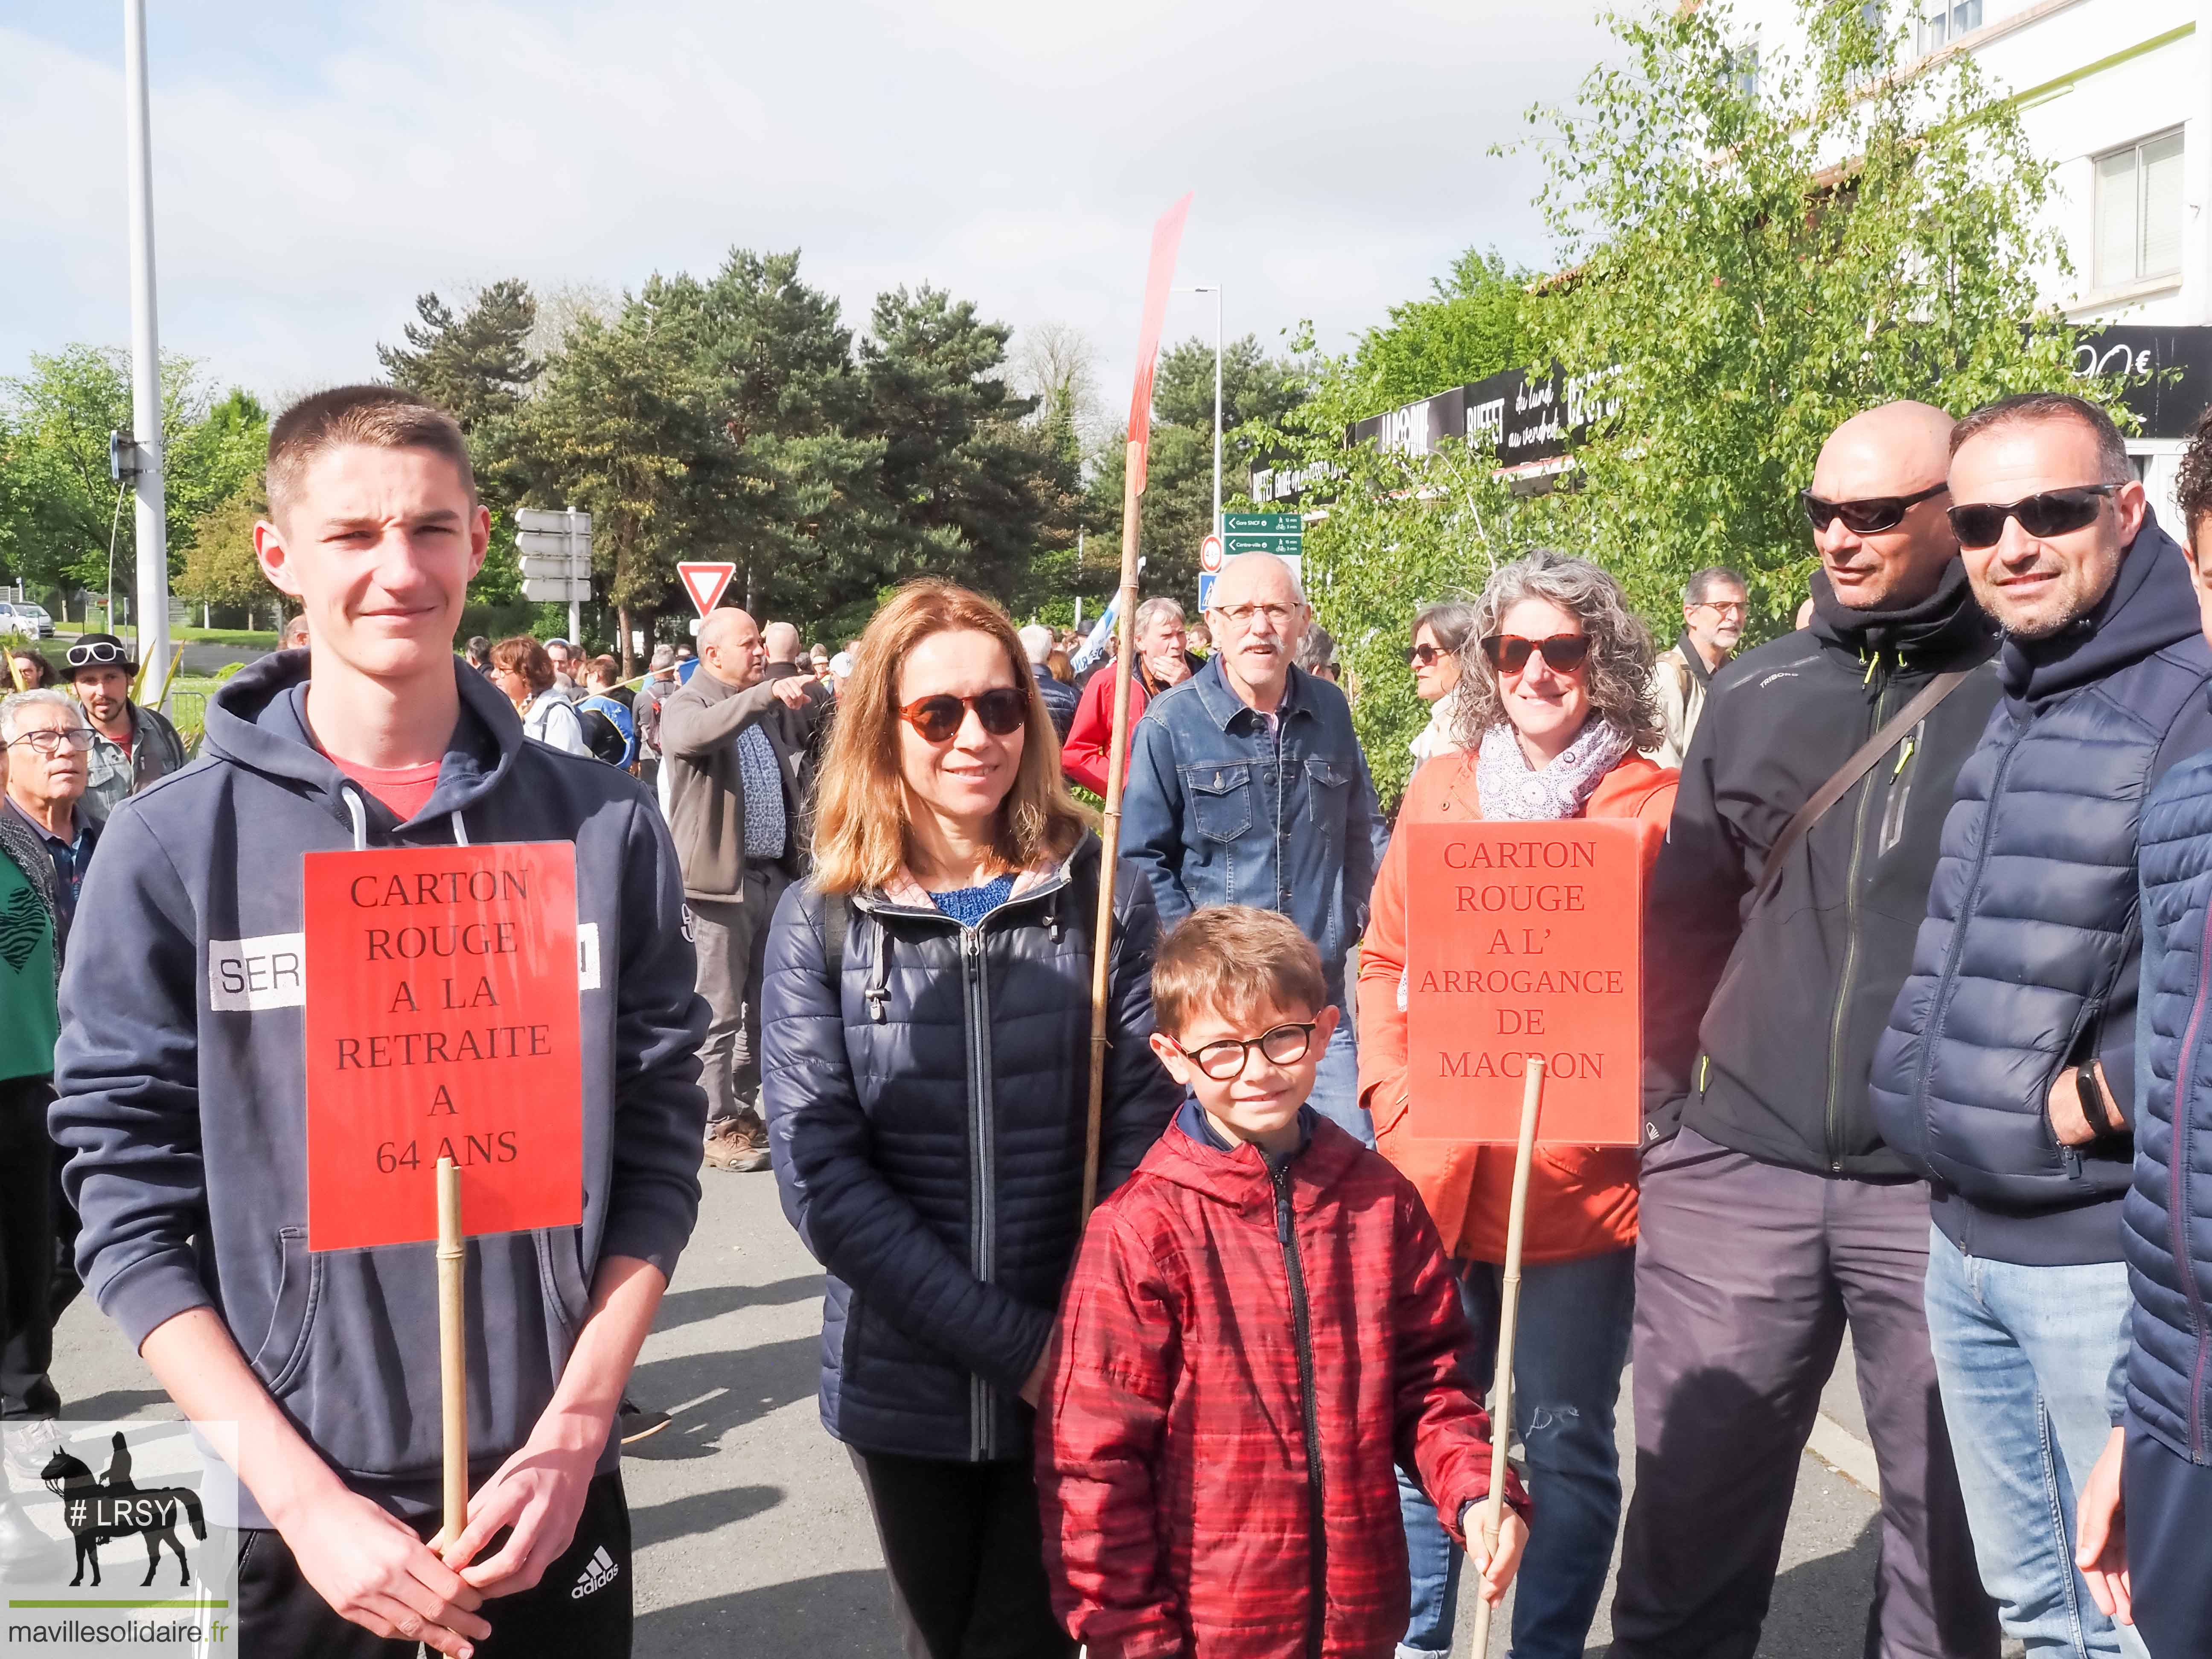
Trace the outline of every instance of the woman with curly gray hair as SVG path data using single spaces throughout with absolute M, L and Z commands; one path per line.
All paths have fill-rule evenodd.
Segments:
M 1584 560 L 1543 551 L 1498 568 L 1474 605 L 1454 707 L 1459 752 L 1437 757 L 1415 773 L 1373 890 L 1358 996 L 1362 1092 L 1382 1151 L 1419 1188 L 1460 1274 L 1462 1297 L 1475 1334 L 1470 1374 L 1486 1376 L 1496 1348 L 1513 1159 L 1512 1149 L 1411 1139 L 1405 975 L 1408 911 L 1419 898 L 1407 892 L 1406 826 L 1423 823 L 1627 817 L 1665 828 L 1678 777 L 1637 752 L 1658 731 L 1650 685 L 1653 644 L 1612 576 Z M 1613 1415 L 1632 1327 L 1637 1201 L 1635 1150 L 1547 1147 L 1531 1170 L 1514 1403 L 1537 1508 L 1516 1587 L 1511 1651 L 1517 1656 L 1581 1655 L 1607 1573 L 1621 1505 Z M 1425 1495 L 1401 1477 L 1401 1498 L 1412 1574 L 1413 1609 L 1400 1653 L 1448 1654 L 1462 1561 Z

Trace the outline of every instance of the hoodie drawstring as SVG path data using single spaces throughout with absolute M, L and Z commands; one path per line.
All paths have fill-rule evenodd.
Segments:
M 471 843 L 465 827 L 461 811 L 456 809 L 451 815 L 453 840 L 455 847 L 469 847 Z
M 368 851 L 368 817 L 365 806 L 357 792 L 349 785 L 342 786 L 341 793 L 349 810 L 352 823 L 354 839 L 354 851 Z

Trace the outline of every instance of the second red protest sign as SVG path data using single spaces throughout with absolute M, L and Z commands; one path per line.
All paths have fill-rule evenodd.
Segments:
M 1408 824 L 1407 890 L 1424 897 L 1408 914 L 1407 982 L 1409 1114 L 1414 1137 L 1502 1144 L 1516 1140 L 1528 1057 L 1541 1056 L 1547 1071 L 1540 1139 L 1548 1145 L 1638 1145 L 1640 1139 L 1643 899 L 1648 849 L 1658 830 L 1633 819 L 1586 819 L 1554 823 L 1487 822 Z
M 579 1224 L 582 1188 L 580 1008 L 574 847 L 567 843 L 505 843 L 484 846 L 309 854 L 304 860 L 309 1249 L 319 1251 L 434 1239 L 438 1233 L 434 1171 L 439 1157 L 451 1157 L 461 1170 L 467 1231 L 474 1235 Z

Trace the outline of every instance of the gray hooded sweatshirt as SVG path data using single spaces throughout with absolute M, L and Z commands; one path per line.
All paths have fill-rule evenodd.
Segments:
M 118 807 L 82 893 L 62 991 L 52 1133 L 70 1158 L 64 1181 L 82 1218 L 76 1260 L 87 1285 L 135 1346 L 167 1319 L 198 1306 L 216 1308 L 279 1407 L 353 1488 L 409 1520 L 434 1512 L 439 1498 L 441 1418 L 434 1244 L 307 1252 L 303 995 L 284 980 L 240 991 L 235 963 L 299 946 L 304 853 L 354 848 L 554 840 L 574 842 L 580 933 L 598 939 L 581 970 L 583 1224 L 470 1240 L 470 1457 L 472 1483 L 486 1480 L 531 1432 L 571 1352 L 598 1262 L 610 1255 L 641 1259 L 670 1274 L 696 1221 L 704 1107 L 696 1052 L 706 1029 L 673 847 L 646 793 L 619 770 L 526 742 L 510 703 L 479 676 L 456 664 L 462 711 L 428 805 L 406 824 L 343 775 L 311 739 L 304 719 L 307 657 L 288 653 L 249 665 L 210 701 L 200 760 Z M 268 1524 L 241 1490 L 242 1524 Z

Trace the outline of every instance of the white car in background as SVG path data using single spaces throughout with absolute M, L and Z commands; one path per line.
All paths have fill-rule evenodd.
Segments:
M 0 636 L 35 640 L 52 637 L 56 632 L 52 619 L 44 607 L 35 603 L 18 601 L 0 601 Z

